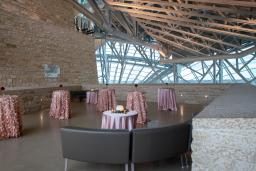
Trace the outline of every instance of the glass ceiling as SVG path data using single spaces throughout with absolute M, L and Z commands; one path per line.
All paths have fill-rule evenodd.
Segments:
M 100 84 L 129 84 L 140 83 L 138 84 L 151 83 L 248 83 L 256 86 L 256 53 L 251 54 L 241 58 L 233 59 L 227 59 L 211 61 L 202 61 L 184 64 L 159 64 L 160 56 L 158 51 L 143 46 L 119 42 L 107 41 L 96 50 L 96 54 L 98 75 L 98 80 Z
M 144 83 L 156 71 L 162 70 L 166 68 L 165 66 L 159 65 L 158 61 L 159 61 L 160 56 L 158 52 L 154 50 L 136 45 L 124 43 L 116 42 L 111 42 L 109 41 L 99 48 L 96 52 L 97 63 L 98 75 L 99 83 L 122 84 Z

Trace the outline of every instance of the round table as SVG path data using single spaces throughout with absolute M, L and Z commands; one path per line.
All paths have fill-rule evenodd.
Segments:
M 127 109 L 136 111 L 138 114 L 137 123 L 140 124 L 144 124 L 148 121 L 147 114 L 147 104 L 146 100 L 145 93 L 138 91 L 134 91 L 132 92 L 128 92 L 127 97 L 127 103 L 126 107 Z
M 125 114 L 121 113 L 112 113 L 112 111 L 108 110 L 110 111 L 104 111 L 102 117 L 102 123 L 101 128 L 108 129 L 126 129 L 130 130 L 134 128 L 136 128 L 136 122 L 138 114 L 136 111 L 130 111 Z
M 176 98 L 175 90 L 172 88 L 159 88 L 158 91 L 158 109 L 161 110 L 168 110 L 177 111 Z
M 52 99 L 50 111 L 49 113 L 51 117 L 58 119 L 66 119 L 70 118 L 71 109 L 70 106 L 70 95 L 69 91 L 65 90 L 57 90 L 52 93 Z
M 97 106 L 98 110 L 102 112 L 103 111 L 111 110 L 115 108 L 116 106 L 116 100 L 115 89 L 109 88 L 105 88 L 107 89 L 103 89 L 99 90 L 98 97 L 98 101 Z
M 86 94 L 86 103 L 91 104 L 97 104 L 98 96 L 98 91 L 87 91 Z
M 22 123 L 21 114 L 18 96 L 14 95 L 1 95 L 0 98 L 0 139 L 8 138 L 13 137 L 18 137 L 21 135 L 22 129 Z

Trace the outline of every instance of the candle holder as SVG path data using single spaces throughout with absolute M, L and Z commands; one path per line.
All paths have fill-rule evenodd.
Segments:
M 138 87 L 138 84 L 135 84 L 134 87 L 135 87 L 135 91 L 137 91 Z
M 126 114 L 128 111 L 128 109 L 126 109 L 122 106 L 124 105 L 117 105 L 114 111 L 114 109 L 111 110 L 112 113 L 119 113 Z
M 4 95 L 5 87 L 1 87 L 1 94 Z

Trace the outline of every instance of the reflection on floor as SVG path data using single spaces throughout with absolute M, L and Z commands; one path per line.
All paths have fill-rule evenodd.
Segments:
M 3 171 L 64 171 L 64 161 L 61 150 L 59 128 L 66 125 L 94 128 L 100 128 L 101 122 L 101 113 L 96 110 L 96 106 L 88 104 L 76 102 L 72 102 L 72 117 L 70 120 L 60 121 L 48 117 L 48 110 L 26 115 L 23 116 L 23 133 L 22 137 L 0 141 L 0 170 Z M 172 124 L 186 121 L 192 118 L 193 115 L 201 111 L 202 106 L 198 105 L 179 105 L 178 112 L 166 111 L 157 111 L 157 103 L 149 103 L 148 115 L 150 122 L 145 125 L 136 125 L 139 127 L 155 127 L 161 125 Z M 138 164 L 135 166 L 137 171 L 148 171 L 191 170 L 191 167 L 183 169 L 181 167 L 179 158 L 172 159 L 156 162 L 142 164 Z M 87 163 L 75 161 L 70 161 L 69 166 L 69 170 L 80 171 L 84 170 L 93 171 L 117 171 L 124 170 L 123 165 L 111 165 Z M 123 101 L 118 104 L 125 104 Z

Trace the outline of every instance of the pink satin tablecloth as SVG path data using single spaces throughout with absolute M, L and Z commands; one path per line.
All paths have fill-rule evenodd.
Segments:
M 63 90 L 57 90 L 52 93 L 52 99 L 50 111 L 49 113 L 51 117 L 58 119 L 66 119 L 70 118 L 71 109 L 70 106 L 70 95 L 69 91 Z
M 99 111 L 105 111 L 115 109 L 116 105 L 116 99 L 115 90 L 110 88 L 105 88 L 107 89 L 103 89 L 99 90 L 98 97 L 98 102 L 97 106 Z
M 127 103 L 126 108 L 129 110 L 133 110 L 137 112 L 138 114 L 137 123 L 139 123 L 143 124 L 147 122 L 147 105 L 145 96 L 142 92 L 136 91 L 132 92 L 129 92 L 127 96 Z
M 22 131 L 22 121 L 20 108 L 18 96 L 14 95 L 11 96 L 7 95 L 4 95 L 0 96 L 0 139 L 2 139 L 14 137 L 18 137 L 21 135 Z
M 136 123 L 137 117 L 138 115 L 136 111 L 130 111 L 125 114 L 119 113 L 113 113 L 110 111 L 104 111 L 102 117 L 102 123 L 101 128 L 106 129 L 126 129 L 130 130 L 134 128 L 136 128 Z
M 98 91 L 87 91 L 86 94 L 86 103 L 91 104 L 97 104 L 98 96 Z
M 158 109 L 161 110 L 170 110 L 177 111 L 176 98 L 175 90 L 171 88 L 159 88 L 158 91 Z

